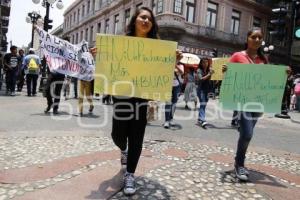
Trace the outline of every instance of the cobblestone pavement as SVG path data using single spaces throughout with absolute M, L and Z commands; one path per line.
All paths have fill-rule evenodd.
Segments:
M 167 163 L 151 170 L 141 172 L 141 176 L 137 176 L 137 194 L 131 197 L 125 197 L 120 190 L 114 194 L 111 198 L 116 200 L 123 199 L 177 199 L 181 200 L 188 199 L 232 199 L 236 200 L 241 199 L 284 199 L 277 195 L 278 193 L 291 195 L 290 199 L 295 198 L 292 196 L 300 194 L 300 168 L 299 159 L 294 158 L 254 152 L 249 152 L 246 164 L 250 166 L 251 174 L 250 182 L 246 183 L 238 182 L 232 170 L 232 161 L 234 150 L 226 147 L 211 145 L 206 145 L 195 142 L 188 142 L 156 141 L 146 140 L 144 144 L 144 151 L 150 152 L 142 156 L 141 160 L 149 157 L 164 161 Z M 104 137 L 62 136 L 64 137 L 41 137 L 35 138 L 25 137 L 20 137 L 0 138 L 0 200 L 11 199 L 17 198 L 22 200 L 22 196 L 31 192 L 33 193 L 56 185 L 79 176 L 85 176 L 87 173 L 107 164 L 116 162 L 117 158 L 95 161 L 72 170 L 62 172 L 54 176 L 31 181 L 13 181 L 13 176 L 11 183 L 4 183 L 3 176 L 6 172 L 19 169 L 24 170 L 32 165 L 36 165 L 42 168 L 44 164 L 51 163 L 73 157 L 87 155 L 99 152 L 117 151 L 110 138 Z M 119 169 L 119 164 L 114 166 Z M 287 200 L 290 196 L 285 196 Z

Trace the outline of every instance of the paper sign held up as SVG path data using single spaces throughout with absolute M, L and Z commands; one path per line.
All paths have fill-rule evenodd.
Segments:
M 222 66 L 225 64 L 227 64 L 229 62 L 229 58 L 213 58 L 212 61 L 212 68 L 213 72 L 211 78 L 211 80 L 222 80 L 223 78 Z
M 101 93 L 113 95 L 132 97 L 137 97 L 146 99 L 150 99 L 162 101 L 169 101 L 170 99 L 174 73 L 174 68 L 176 60 L 176 55 L 175 55 L 177 44 L 176 42 L 125 36 L 105 35 L 98 34 L 96 40 L 96 49 L 97 47 L 96 62 L 95 89 L 95 93 Z
M 220 102 L 224 109 L 228 109 L 232 110 L 252 112 L 281 113 L 281 105 L 283 94 L 285 87 L 287 77 L 286 70 L 286 66 L 270 65 L 244 64 L 228 63 L 228 69 L 222 82 L 220 96 Z

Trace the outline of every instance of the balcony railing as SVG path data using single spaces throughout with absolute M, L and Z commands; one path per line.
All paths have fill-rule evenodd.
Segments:
M 219 41 L 228 42 L 235 44 L 243 44 L 246 40 L 246 36 L 236 35 L 205 26 L 202 26 L 186 22 L 185 18 L 179 15 L 173 14 L 161 14 L 163 15 L 158 15 L 156 16 L 157 22 L 158 23 L 160 27 L 173 28 L 179 29 L 183 31 L 192 35 L 206 37 L 204 38 L 214 39 Z M 171 30 L 173 29 L 169 29 L 167 30 Z

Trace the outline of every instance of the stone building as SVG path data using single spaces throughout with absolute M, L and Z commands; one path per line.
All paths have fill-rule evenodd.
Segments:
M 0 52 L 6 52 L 7 50 L 7 37 L 6 35 L 8 31 L 9 20 L 11 5 L 11 0 L 1 0 L 0 3 L 0 39 Z
M 90 46 L 95 46 L 96 33 L 117 34 L 124 34 L 125 30 L 130 18 L 138 7 L 145 6 L 152 8 L 156 17 L 159 29 L 161 39 L 177 41 L 180 49 L 186 52 L 194 53 L 202 57 L 208 56 L 213 57 L 215 52 L 219 56 L 228 56 L 233 52 L 243 49 L 248 30 L 255 26 L 261 27 L 266 33 L 271 14 L 271 8 L 260 1 L 250 0 L 77 0 L 64 12 L 64 35 L 69 35 L 72 43 L 77 43 L 84 39 L 89 42 Z M 269 41 L 268 34 L 264 34 L 266 35 L 265 41 Z

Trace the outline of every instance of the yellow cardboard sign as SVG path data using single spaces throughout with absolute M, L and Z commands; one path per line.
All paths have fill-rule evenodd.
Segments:
M 176 51 L 177 43 L 175 42 L 135 37 L 111 35 L 105 35 L 97 34 L 96 41 L 97 54 L 96 55 L 96 68 L 94 92 L 99 93 L 130 97 L 135 97 L 163 101 L 170 101 L 174 74 L 174 68 L 176 61 Z
M 212 75 L 211 80 L 222 80 L 223 78 L 222 65 L 227 64 L 229 62 L 229 58 L 213 58 L 212 61 L 212 68 L 213 72 Z

